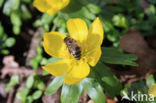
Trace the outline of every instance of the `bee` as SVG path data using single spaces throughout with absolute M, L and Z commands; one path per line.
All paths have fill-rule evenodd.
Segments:
M 81 49 L 78 45 L 76 41 L 77 40 L 72 39 L 74 38 L 69 37 L 65 37 L 64 39 L 64 43 L 65 43 L 68 49 L 69 53 L 73 55 L 75 59 L 80 60 L 81 56 Z

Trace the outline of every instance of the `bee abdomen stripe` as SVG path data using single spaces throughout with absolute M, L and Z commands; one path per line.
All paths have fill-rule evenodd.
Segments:
M 80 59 L 81 56 L 75 57 L 77 60 L 81 60 Z

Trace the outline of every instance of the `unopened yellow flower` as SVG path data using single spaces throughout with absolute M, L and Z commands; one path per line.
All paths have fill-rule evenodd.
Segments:
M 148 94 L 152 96 L 156 97 L 156 84 L 155 84 L 151 86 L 148 91 Z
M 71 0 L 34 0 L 34 1 L 33 5 L 39 10 L 42 12 L 45 12 L 51 15 L 55 14 L 56 12 L 62 9 L 68 5 L 70 1 Z
M 99 59 L 101 55 L 101 46 L 103 39 L 103 27 L 99 19 L 100 18 L 96 18 L 92 24 L 89 30 L 88 29 L 86 23 L 81 19 L 75 18 L 77 19 L 71 19 L 67 21 L 67 26 L 70 37 L 77 41 L 77 42 L 81 49 L 81 56 L 80 60 L 76 60 L 73 55 L 69 53 L 68 49 L 64 42 L 65 35 L 58 32 L 53 32 L 45 33 L 44 36 L 44 48 L 46 52 L 50 55 L 54 57 L 63 58 L 63 59 L 54 63 L 49 64 L 45 66 L 43 66 L 43 69 L 55 76 L 58 76 L 65 75 L 64 80 L 65 83 L 68 84 L 76 84 L 78 83 L 86 77 L 90 73 L 90 69 L 89 65 L 91 66 L 95 66 L 99 60 Z

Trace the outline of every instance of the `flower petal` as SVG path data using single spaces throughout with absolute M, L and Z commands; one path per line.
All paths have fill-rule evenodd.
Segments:
M 152 96 L 156 97 L 156 84 L 153 85 L 149 88 L 148 93 L 150 95 L 154 95 Z
M 44 36 L 44 44 L 43 45 L 46 52 L 51 56 L 61 58 L 69 58 L 69 54 L 70 55 L 67 48 L 66 47 L 65 42 L 64 44 L 64 39 L 66 36 L 65 35 L 58 32 L 48 32 L 50 33 L 45 33 Z
M 69 61 L 68 59 L 64 59 L 59 61 L 46 65 L 47 66 L 42 66 L 42 68 L 51 74 L 55 76 L 59 76 L 63 75 L 69 71 L 70 70 Z
M 46 0 L 35 0 L 33 3 L 33 4 L 36 8 L 42 12 L 46 12 L 50 7 L 51 6 L 47 4 Z
M 101 47 L 97 47 L 97 48 L 92 50 L 87 53 L 88 63 L 92 66 L 94 67 L 97 63 L 99 60 L 101 56 L 102 51 L 101 53 Z
M 101 46 L 102 42 L 103 42 L 103 38 L 104 34 L 103 27 L 101 23 L 99 18 L 96 18 L 92 24 L 89 30 L 88 36 L 87 39 L 87 43 L 86 41 L 88 50 L 91 50 L 100 46 Z
M 51 8 L 47 10 L 47 13 L 52 16 L 53 15 L 59 10 L 52 8 Z
M 70 36 L 74 39 L 82 43 L 84 41 L 87 39 L 88 31 L 87 25 L 86 25 L 85 21 L 84 21 L 81 19 L 71 19 L 67 21 L 67 26 Z
M 70 72 L 68 72 L 64 79 L 64 82 L 69 85 L 72 84 L 77 84 L 78 83 L 86 77 L 87 77 L 90 71 L 90 68 L 88 64 L 86 63 L 85 63 L 82 62 L 78 64 L 73 66 Z
M 46 12 L 51 15 L 53 15 L 58 11 L 62 9 L 68 5 L 70 1 L 71 0 L 35 0 L 33 4 L 36 8 L 42 12 Z
M 57 10 L 63 9 L 65 7 L 69 4 L 70 0 L 44 0 L 47 1 L 48 4 L 53 8 Z

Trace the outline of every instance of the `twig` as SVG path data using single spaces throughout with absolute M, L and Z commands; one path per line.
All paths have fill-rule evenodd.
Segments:
M 6 98 L 7 94 L 5 90 L 6 86 L 7 85 L 3 82 L 0 82 L 0 96 L 3 96 L 1 97 Z
M 2 74 L 0 78 L 4 79 L 6 75 L 23 75 L 21 76 L 27 77 L 35 72 L 37 72 L 40 76 L 42 73 L 42 69 L 38 69 L 34 70 L 28 68 L 22 67 L 11 67 L 13 68 L 4 67 L 1 72 Z
M 15 91 L 14 87 L 13 86 L 9 92 L 9 94 L 8 98 L 7 103 L 12 103 L 13 99 L 13 95 Z
M 87 103 L 88 97 L 87 93 L 85 92 L 84 91 L 83 102 L 83 103 Z
M 32 64 L 30 62 L 32 58 L 36 56 L 36 50 L 39 45 L 41 45 L 41 36 L 43 35 L 43 31 L 40 27 L 34 34 L 31 41 L 29 50 L 27 54 L 26 61 L 26 66 L 32 66 Z

